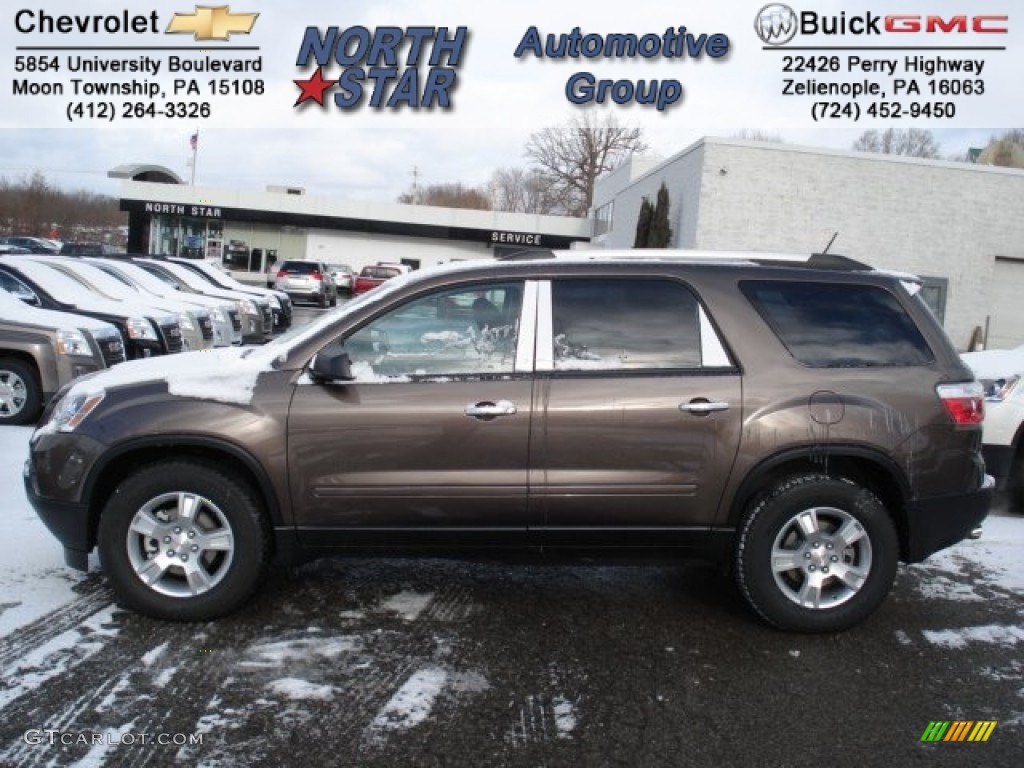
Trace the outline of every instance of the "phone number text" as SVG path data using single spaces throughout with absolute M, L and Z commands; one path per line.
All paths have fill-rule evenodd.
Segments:
M 207 118 L 211 116 L 211 104 L 207 102 L 179 101 L 155 102 L 124 102 L 117 104 L 113 102 L 79 102 L 70 102 L 66 105 L 65 114 L 68 122 L 85 121 L 107 121 L 155 118 L 178 119 L 190 119 Z
M 929 118 L 936 119 L 953 119 L 956 113 L 956 105 L 952 102 L 903 102 L 875 101 L 865 104 L 854 101 L 818 101 L 811 104 L 811 115 L 814 122 L 846 120 L 855 122 L 863 118 L 896 120 Z

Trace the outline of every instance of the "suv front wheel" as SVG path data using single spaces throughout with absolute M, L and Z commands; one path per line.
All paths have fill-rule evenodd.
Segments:
M 270 554 L 269 534 L 259 498 L 246 483 L 217 469 L 187 461 L 176 461 L 148 466 L 123 479 L 105 506 L 99 522 L 99 550 L 103 568 L 121 605 L 154 618 L 185 621 L 207 620 L 231 612 L 248 599 L 258 585 Z
M 28 363 L 12 358 L 2 358 L 0 362 L 0 424 L 23 425 L 32 423 L 36 420 L 43 405 L 41 389 L 36 371 Z
M 884 505 L 873 492 L 852 482 L 818 474 L 804 474 L 784 480 L 755 502 L 742 524 L 737 553 L 737 577 L 739 586 L 749 603 L 766 620 L 781 629 L 808 632 L 839 632 L 859 623 L 883 602 L 894 580 L 898 558 L 898 540 L 895 527 Z

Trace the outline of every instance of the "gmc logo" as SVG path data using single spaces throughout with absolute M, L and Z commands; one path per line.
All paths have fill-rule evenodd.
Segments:
M 965 15 L 955 16 L 945 19 L 939 16 L 903 15 L 889 15 L 883 20 L 886 32 L 907 33 L 925 32 L 930 33 L 967 33 L 969 29 L 975 33 L 1007 33 L 1008 16 L 1004 15 L 999 16 L 987 15 L 969 17 Z

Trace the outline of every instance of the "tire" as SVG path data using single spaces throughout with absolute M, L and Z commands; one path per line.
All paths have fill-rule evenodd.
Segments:
M 820 474 L 808 474 L 787 478 L 753 503 L 741 526 L 736 557 L 737 583 L 748 602 L 766 621 L 783 630 L 824 633 L 841 631 L 858 624 L 879 607 L 890 591 L 897 568 L 899 544 L 895 526 L 884 505 L 873 492 L 854 483 Z
M 1 358 L 0 363 L 0 424 L 21 425 L 36 423 L 43 406 L 41 387 L 37 373 L 33 366 L 17 358 Z
M 328 305 L 328 300 L 327 296 L 326 291 L 322 292 L 317 299 L 317 303 L 320 308 L 326 308 Z
M 330 302 L 330 306 L 332 307 L 336 307 L 338 302 L 338 294 L 336 290 L 335 292 L 332 296 Z
M 101 513 L 98 535 L 101 563 L 120 605 L 150 617 L 179 621 L 203 621 L 223 616 L 240 607 L 252 595 L 264 575 L 271 552 L 269 526 L 259 498 L 249 485 L 222 470 L 190 461 L 173 461 L 150 465 L 123 479 Z M 193 523 L 180 524 L 183 515 Z

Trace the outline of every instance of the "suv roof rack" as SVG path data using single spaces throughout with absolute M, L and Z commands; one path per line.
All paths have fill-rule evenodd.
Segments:
M 553 258 L 558 255 L 555 251 L 548 249 L 521 249 L 504 253 L 494 256 L 495 260 L 500 261 L 526 261 Z
M 566 259 L 599 260 L 666 260 L 695 263 L 717 263 L 743 265 L 781 266 L 846 271 L 873 271 L 875 267 L 851 258 L 832 253 L 814 253 L 808 254 L 790 253 L 690 250 L 684 249 L 586 249 L 582 250 L 544 251 L 518 251 L 506 257 L 512 260 L 544 258 L 550 256 Z

